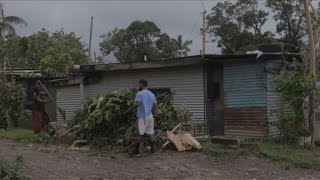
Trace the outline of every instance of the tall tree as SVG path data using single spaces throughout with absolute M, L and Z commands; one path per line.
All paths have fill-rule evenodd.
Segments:
M 180 41 L 172 39 L 169 35 L 165 33 L 161 33 L 160 29 L 154 22 L 148 21 L 137 21 L 132 22 L 127 28 L 117 29 L 117 28 L 101 36 L 103 40 L 100 44 L 100 50 L 104 56 L 112 54 L 116 57 L 119 62 L 136 62 L 143 61 L 146 55 L 148 60 L 153 60 L 163 58 L 170 58 L 174 56 L 174 52 L 180 48 L 188 50 L 188 46 L 190 45 L 191 41 L 187 41 L 183 42 L 180 36 Z
M 79 37 L 77 37 L 75 33 L 66 33 L 62 30 L 51 33 L 44 29 L 30 36 L 21 38 L 16 36 L 9 36 L 3 41 L 4 47 L 0 53 L 3 52 L 7 55 L 10 63 L 10 67 L 22 67 L 35 68 L 40 69 L 41 73 L 45 76 L 62 76 L 66 75 L 68 68 L 75 64 L 80 65 L 86 63 L 86 53 L 85 44 L 82 43 Z
M 303 0 L 303 2 L 301 2 L 301 6 L 304 8 L 304 12 L 306 28 L 306 33 L 308 38 L 307 47 L 308 47 L 306 51 L 304 59 L 307 66 L 307 71 L 306 73 L 313 75 L 314 79 L 315 82 L 316 80 L 316 69 L 320 68 L 318 62 L 317 64 L 316 58 L 319 54 L 320 49 L 319 48 L 319 44 L 320 22 L 320 8 L 316 9 L 312 4 L 311 0 Z M 305 142 L 306 145 L 310 147 L 314 147 L 314 138 L 315 134 L 314 130 L 315 122 L 315 110 L 316 106 L 315 101 L 316 97 L 314 92 L 309 93 L 309 97 L 308 110 L 309 110 L 308 117 L 308 122 L 307 122 L 311 138 L 311 142 Z
M 266 2 L 266 6 L 270 8 L 273 12 L 274 14 L 274 18 L 277 23 L 276 29 L 277 33 L 281 36 L 280 41 L 281 41 L 288 44 L 294 45 L 300 47 L 304 45 L 303 39 L 306 35 L 307 30 L 306 32 L 307 25 L 305 19 L 304 7 L 302 4 L 302 0 L 267 0 Z
M 182 39 L 182 35 L 178 35 L 177 39 L 173 39 L 174 42 L 177 46 L 178 50 L 183 50 L 190 51 L 189 47 L 192 43 L 192 40 L 188 40 L 184 41 Z
M 6 67 L 24 67 L 23 63 L 25 58 L 27 57 L 26 54 L 28 46 L 27 38 L 24 37 L 22 38 L 18 36 L 8 35 L 5 40 L 1 41 L 0 42 L 0 59 L 1 65 L 5 65 L 3 64 L 6 63 Z M 4 57 L 5 58 L 5 62 L 1 62 L 4 61 Z
M 177 51 L 179 49 L 177 44 L 175 40 L 171 38 L 168 34 L 164 33 L 160 35 L 158 40 L 156 42 L 156 46 L 158 50 L 158 54 L 159 58 L 167 58 L 174 57 L 174 51 Z
M 6 34 L 13 35 L 17 34 L 16 33 L 16 29 L 15 31 L 14 25 L 27 25 L 26 21 L 22 18 L 17 16 L 6 16 L 4 15 L 4 11 L 3 4 L 0 3 L 0 41 L 1 39 L 2 41 Z
M 271 42 L 273 39 L 273 34 L 269 31 L 262 31 L 262 28 L 265 24 L 267 20 L 269 13 L 258 8 L 258 4 L 257 0 L 238 0 L 235 4 L 228 1 L 222 2 L 217 3 L 217 5 L 213 7 L 211 13 L 207 16 L 209 31 L 215 39 L 213 41 L 218 43 L 218 47 L 222 47 L 222 54 L 241 54 L 246 52 L 246 51 L 254 49 L 258 44 Z
M 160 33 L 160 29 L 154 22 L 148 21 L 133 21 L 127 28 L 119 29 L 115 29 L 108 33 L 101 36 L 103 40 L 100 44 L 100 49 L 104 56 L 108 55 L 113 53 L 117 59 L 121 62 L 130 62 L 143 61 L 145 55 L 149 59 L 153 59 L 157 53 L 155 45 L 155 41 Z

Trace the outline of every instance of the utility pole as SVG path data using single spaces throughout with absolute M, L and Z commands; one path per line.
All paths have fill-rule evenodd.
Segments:
M 88 63 L 92 62 L 91 61 L 91 50 L 92 40 L 92 36 L 93 22 L 93 16 L 91 16 L 90 32 L 89 43 L 88 58 Z
M 205 22 L 206 14 L 206 10 L 203 10 L 202 15 L 203 15 L 203 19 L 202 20 L 203 26 L 201 30 L 202 38 L 202 55 L 204 56 L 206 52 L 206 20 Z

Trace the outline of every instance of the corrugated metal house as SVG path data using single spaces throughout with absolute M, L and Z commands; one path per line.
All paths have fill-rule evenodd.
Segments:
M 216 55 L 194 56 L 164 60 L 124 64 L 112 64 L 90 65 L 81 66 L 80 71 L 84 78 L 82 82 L 67 86 L 58 87 L 56 91 L 57 102 L 60 107 L 66 110 L 66 114 L 67 120 L 71 120 L 74 115 L 75 110 L 81 107 L 81 101 L 86 98 L 123 88 L 127 88 L 136 87 L 139 79 L 148 79 L 150 88 L 167 88 L 174 92 L 173 104 L 179 106 L 186 106 L 193 114 L 194 123 L 203 124 L 206 129 L 210 134 L 219 135 L 242 136 L 251 136 L 258 137 L 277 134 L 277 130 L 271 123 L 277 120 L 278 113 L 285 113 L 288 109 L 284 104 L 283 100 L 273 91 L 272 80 L 274 73 L 279 71 L 283 66 L 284 61 L 293 58 L 291 54 L 279 53 L 277 54 L 264 54 L 258 60 L 256 55 Z M 57 112 L 57 118 L 60 122 L 61 118 Z

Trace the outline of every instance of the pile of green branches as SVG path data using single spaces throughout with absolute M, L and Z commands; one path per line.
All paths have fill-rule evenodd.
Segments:
M 84 139 L 95 145 L 107 144 L 111 145 L 119 143 L 125 145 L 129 143 L 134 131 L 136 119 L 136 112 L 133 111 L 128 113 L 125 112 L 132 106 L 137 90 L 133 89 L 125 89 L 110 93 L 92 98 L 85 101 L 82 108 L 77 111 L 75 117 L 69 124 L 70 127 L 74 127 L 74 132 L 78 138 Z M 181 122 L 188 123 L 191 121 L 191 113 L 184 107 L 174 107 L 171 103 L 172 99 L 172 95 L 167 95 L 160 101 L 158 101 L 158 113 L 155 117 L 155 129 L 160 130 L 166 130 L 172 128 Z

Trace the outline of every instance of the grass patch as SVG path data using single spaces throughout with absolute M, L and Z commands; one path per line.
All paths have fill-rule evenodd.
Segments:
M 215 156 L 228 155 L 244 155 L 251 154 L 262 155 L 265 157 L 281 163 L 287 168 L 293 167 L 308 168 L 320 168 L 320 147 L 317 147 L 311 150 L 305 149 L 297 145 L 283 144 L 277 143 L 271 140 L 255 140 L 251 142 L 258 143 L 259 148 L 242 148 L 217 144 L 214 144 L 208 141 L 202 143 L 203 147 L 203 151 L 208 154 Z
M 0 130 L 0 138 L 10 139 L 18 141 L 31 142 L 37 142 L 39 141 L 39 137 L 36 133 L 35 135 L 32 130 L 22 129 L 18 129 L 20 128 L 16 129 Z
M 208 154 L 215 156 L 222 155 L 233 154 L 237 155 L 248 154 L 250 151 L 248 149 L 244 149 L 233 146 L 227 146 L 219 144 L 214 144 L 209 141 L 202 143 L 203 147 L 203 151 Z
M 313 167 L 320 167 L 320 148 L 318 147 L 315 148 L 311 150 L 305 149 L 304 148 L 297 145 L 280 144 L 270 141 L 262 141 L 264 142 L 260 142 L 260 153 L 266 157 L 270 158 L 277 161 L 283 161 L 291 164 L 296 167 L 310 168 Z

